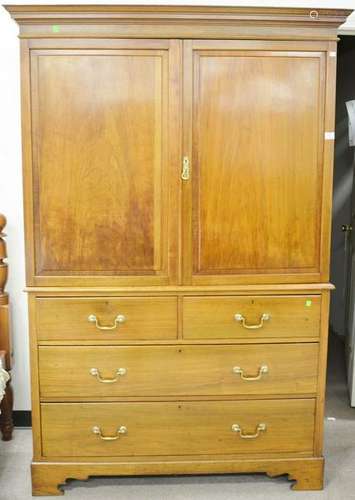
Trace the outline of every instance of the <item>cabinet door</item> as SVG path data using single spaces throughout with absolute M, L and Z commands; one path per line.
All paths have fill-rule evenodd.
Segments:
M 286 43 L 269 42 L 270 49 L 257 49 L 258 42 L 206 41 L 186 41 L 184 48 L 184 154 L 190 158 L 190 179 L 184 183 L 184 282 L 196 284 L 216 284 L 292 282 L 311 282 L 321 279 L 321 234 L 326 218 L 326 206 L 322 207 L 322 192 L 329 183 L 323 174 L 324 120 L 325 94 L 325 53 L 320 51 L 295 51 Z
M 177 271 L 177 237 L 176 210 L 180 168 L 180 154 L 178 137 L 180 41 L 150 40 L 114 40 L 105 44 L 93 41 L 89 45 L 103 48 L 75 47 L 79 42 L 71 41 L 73 48 L 31 49 L 32 152 L 33 186 L 33 234 L 28 234 L 34 243 L 29 259 L 30 279 L 35 275 L 34 284 L 164 285 L 175 282 Z

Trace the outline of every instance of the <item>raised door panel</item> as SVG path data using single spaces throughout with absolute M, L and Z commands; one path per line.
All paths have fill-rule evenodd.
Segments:
M 179 50 L 179 42 L 154 43 L 147 41 L 132 42 L 131 46 L 127 43 L 110 50 L 33 50 L 31 58 L 32 128 L 34 200 L 34 236 L 33 271 L 41 283 L 75 283 L 75 277 L 80 275 L 80 284 L 112 283 L 112 278 L 124 284 L 146 283 L 151 284 L 166 284 L 176 281 L 176 260 L 175 253 L 177 233 L 173 208 L 179 169 L 171 136 L 176 134 L 175 125 L 178 102 L 175 98 L 179 68 L 174 62 Z
M 207 284 L 218 283 L 312 281 L 320 277 L 321 266 L 320 260 L 322 207 L 325 65 L 325 57 L 323 52 L 294 52 L 285 50 L 239 50 L 229 43 L 223 49 L 223 42 L 205 42 L 185 42 L 185 99 L 185 153 L 191 157 L 191 180 L 185 183 L 185 235 L 184 274 L 186 283 Z

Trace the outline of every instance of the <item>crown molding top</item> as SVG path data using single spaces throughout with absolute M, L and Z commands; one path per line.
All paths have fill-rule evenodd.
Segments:
M 257 7 L 190 6 L 130 5 L 5 5 L 4 7 L 21 27 L 20 36 L 27 37 L 101 36 L 123 36 L 134 37 L 145 36 L 155 27 L 163 28 L 157 38 L 180 37 L 190 37 L 192 26 L 197 28 L 197 37 L 215 38 L 219 36 L 223 38 L 252 37 L 271 37 L 273 29 L 273 38 L 287 38 L 286 29 L 292 37 L 307 38 L 312 29 L 317 39 L 334 39 L 338 28 L 352 11 L 347 9 L 328 9 Z M 50 25 L 63 26 L 54 32 L 41 28 Z M 137 33 L 142 26 L 147 32 Z M 110 26 L 112 31 L 108 30 L 104 26 Z M 76 25 L 75 29 L 69 27 Z M 276 31 L 279 30 L 279 37 Z
M 341 25 L 352 11 L 348 9 L 321 9 L 299 8 L 255 7 L 193 6 L 134 5 L 3 5 L 6 9 L 19 24 L 30 22 L 40 23 L 59 19 L 63 22 L 72 22 L 85 23 L 91 21 L 100 22 L 127 21 L 163 19 L 170 20 L 202 20 L 215 21 L 219 20 L 263 22 L 320 24 L 321 23 Z

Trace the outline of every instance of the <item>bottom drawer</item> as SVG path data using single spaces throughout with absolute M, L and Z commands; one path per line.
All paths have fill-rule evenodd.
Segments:
M 102 457 L 156 455 L 184 455 L 286 453 L 313 453 L 315 399 L 299 399 L 294 400 L 234 401 L 112 403 L 50 403 L 41 405 L 43 450 L 43 456 L 60 457 Z

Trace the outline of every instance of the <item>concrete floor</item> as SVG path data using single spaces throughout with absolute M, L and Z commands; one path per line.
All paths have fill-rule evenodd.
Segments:
M 343 353 L 343 345 L 333 337 L 330 343 L 325 434 L 326 479 L 324 492 L 295 492 L 290 489 L 290 483 L 284 477 L 271 479 L 263 475 L 201 476 L 188 477 L 104 478 L 92 478 L 87 482 L 71 481 L 64 487 L 66 499 L 97 500 L 219 500 L 234 500 L 238 499 L 249 500 L 283 500 L 289 498 L 295 500 L 355 500 L 355 409 L 349 407 L 346 389 Z M 29 467 L 31 456 L 31 432 L 27 429 L 16 429 L 13 441 L 6 443 L 0 441 L 0 500 L 26 500 L 31 498 Z

